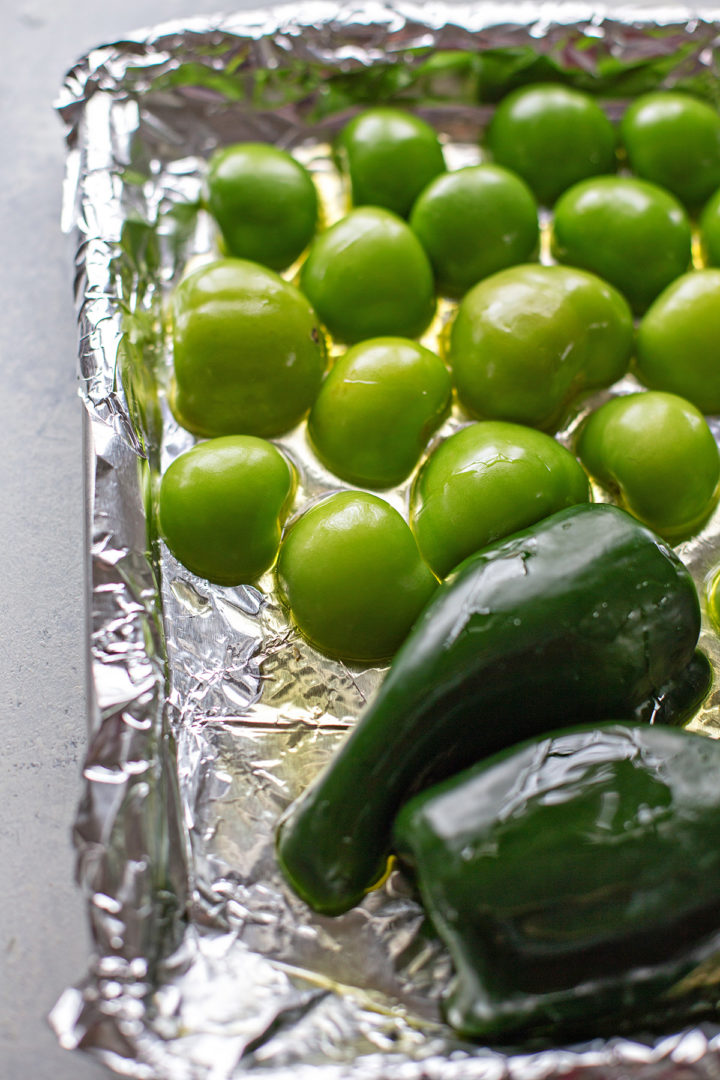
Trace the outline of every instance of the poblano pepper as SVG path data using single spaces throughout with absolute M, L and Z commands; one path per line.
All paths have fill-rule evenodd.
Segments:
M 707 737 L 655 726 L 621 724 L 561 731 L 501 753 L 411 800 L 398 815 L 395 831 L 397 847 L 415 868 L 426 912 L 451 952 L 457 977 L 444 1007 L 450 1024 L 467 1037 L 517 1044 L 533 1037 L 584 1038 L 683 1023 L 707 1010 L 720 991 L 720 744 Z
M 378 693 L 325 771 L 288 810 L 278 828 L 277 851 L 280 864 L 293 889 L 314 909 L 336 915 L 352 907 L 384 873 L 393 821 L 401 805 L 415 792 L 507 746 L 561 725 L 629 715 L 637 708 L 646 716 L 664 695 L 669 716 L 698 699 L 708 665 L 692 663 L 700 626 L 699 602 L 691 576 L 670 547 L 623 511 L 613 506 L 583 504 L 561 512 L 468 558 L 440 585 L 399 651 Z

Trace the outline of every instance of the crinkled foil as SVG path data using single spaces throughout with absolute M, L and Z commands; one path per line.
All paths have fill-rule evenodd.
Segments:
M 355 910 L 335 920 L 314 915 L 282 885 L 273 859 L 272 834 L 277 815 L 321 767 L 384 673 L 327 661 L 291 629 L 268 574 L 256 588 L 217 588 L 186 573 L 161 545 L 154 525 L 154 494 L 161 469 L 192 441 L 168 412 L 167 300 L 187 261 L 205 256 L 217 244 L 211 223 L 199 206 L 204 163 L 215 146 L 241 139 L 262 139 L 292 149 L 315 173 L 328 220 L 341 212 L 344 195 L 328 154 L 328 141 L 357 107 L 376 101 L 400 101 L 423 112 L 442 131 L 453 166 L 480 160 L 477 135 L 503 88 L 562 70 L 575 85 L 597 90 L 617 116 L 631 94 L 662 85 L 686 86 L 720 99 L 717 42 L 720 12 L 697 19 L 688 10 L 666 8 L 660 18 L 627 8 L 613 16 L 573 4 L 344 6 L 305 2 L 289 7 L 160 27 L 93 51 L 68 74 L 58 103 L 69 143 L 64 225 L 77 239 L 76 288 L 87 455 L 89 641 L 91 710 L 84 794 L 75 825 L 79 879 L 87 900 L 95 948 L 85 979 L 62 995 L 50 1019 L 63 1046 L 89 1050 L 119 1074 L 141 1080 L 226 1080 L 256 1071 L 273 1080 L 303 1077 L 362 1080 L 531 1080 L 568 1073 L 588 1078 L 699 1078 L 720 1076 L 720 1036 L 715 1028 L 698 1028 L 656 1039 L 621 1039 L 518 1055 L 461 1043 L 443 1024 L 438 1001 L 451 976 L 450 963 L 399 871 Z M 715 570 L 720 561 L 720 514 L 683 549 L 705 603 L 704 646 L 720 664 L 713 623 Z M 296 508 L 338 482 L 313 462 L 302 426 L 280 441 L 301 473 Z M 694 726 L 717 735 L 719 692 L 714 691 Z M 426 340 L 434 343 L 451 311 L 446 306 Z M 407 485 L 386 496 L 405 512 Z M 477 69 L 482 50 L 492 50 L 493 64 Z M 444 432 L 464 420 L 456 411 Z

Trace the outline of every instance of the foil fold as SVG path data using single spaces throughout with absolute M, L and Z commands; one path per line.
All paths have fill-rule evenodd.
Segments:
M 538 57 L 616 100 L 647 85 L 699 85 L 720 95 L 717 49 L 720 11 L 699 17 L 687 9 L 665 9 L 650 23 L 644 10 L 591 8 L 578 4 L 364 4 L 339 8 L 323 0 L 209 20 L 200 19 L 148 29 L 93 51 L 69 72 L 57 103 L 69 144 L 63 223 L 77 240 L 75 281 L 86 448 L 90 726 L 84 793 L 75 824 L 78 869 L 95 945 L 87 974 L 58 1001 L 50 1020 L 63 1046 L 90 1051 L 118 1074 L 143 1080 L 230 1080 L 259 1070 L 270 1080 L 376 1080 L 531 1080 L 577 1072 L 589 1080 L 716 1077 L 720 1071 L 720 1033 L 707 1026 L 653 1040 L 618 1040 L 521 1054 L 504 1053 L 460 1041 L 442 1022 L 439 999 L 452 974 L 447 954 L 427 926 L 410 886 L 397 871 L 359 907 L 336 920 L 313 915 L 283 884 L 274 861 L 272 835 L 277 817 L 327 759 L 384 674 L 322 658 L 291 628 L 268 574 L 254 588 L 220 589 L 182 570 L 162 544 L 154 523 L 154 494 L 161 469 L 194 440 L 177 426 L 168 407 L 167 298 L 185 263 L 213 249 L 214 231 L 200 207 L 204 161 L 216 146 L 238 139 L 262 139 L 290 148 L 312 169 L 331 215 L 339 195 L 328 163 L 327 142 L 355 108 L 379 99 L 409 103 L 438 123 L 457 162 L 480 160 L 475 135 L 491 113 L 492 84 L 481 102 L 473 59 L 464 71 L 423 67 L 430 55 L 451 51 L 501 50 L 506 85 Z M 311 460 L 302 426 L 278 442 L 301 471 L 296 508 L 339 483 Z M 720 513 L 682 552 L 704 594 L 720 560 Z M 696 724 L 717 735 L 717 689 Z M 703 642 L 717 665 L 718 645 L 706 619 Z M 405 510 L 407 484 L 386 496 Z M 463 420 L 454 414 L 444 433 Z

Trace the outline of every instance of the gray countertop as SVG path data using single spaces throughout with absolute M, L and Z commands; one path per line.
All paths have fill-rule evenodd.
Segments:
M 66 70 L 93 46 L 114 40 L 137 28 L 187 16 L 210 14 L 223 6 L 215 0 L 0 0 L 3 60 L 0 83 L 3 147 L 0 161 L 3 258 L 0 264 L 0 435 L 2 439 L 0 560 L 3 566 L 2 647 L 0 651 L 0 723 L 3 729 L 0 786 L 0 1076 L 4 1080 L 88 1080 L 110 1075 L 104 1067 L 81 1054 L 61 1050 L 45 1019 L 64 989 L 85 975 L 90 949 L 83 901 L 74 881 L 71 827 L 82 789 L 81 774 L 86 737 L 81 412 L 76 379 L 77 344 L 72 291 L 72 249 L 59 224 L 65 153 L 62 128 L 52 106 Z M 259 0 L 246 1 L 231 8 L 261 6 Z

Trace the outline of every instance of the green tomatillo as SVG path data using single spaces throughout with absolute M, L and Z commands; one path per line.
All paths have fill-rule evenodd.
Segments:
M 246 142 L 226 147 L 216 152 L 209 162 L 207 180 L 207 204 L 221 231 L 229 255 L 255 261 L 279 272 L 295 261 L 308 245 L 315 231 L 318 213 L 318 200 L 313 181 L 308 171 L 287 152 L 269 144 Z
M 385 501 L 370 494 L 349 491 L 332 494 L 310 507 L 288 528 L 279 553 L 277 570 L 280 592 L 302 634 L 323 653 L 350 661 L 373 662 L 388 660 L 402 643 L 419 613 L 433 593 L 438 582 L 420 556 L 411 530 L 400 514 Z
M 295 287 L 270 270 L 244 259 L 220 259 L 197 269 L 178 283 L 173 300 L 173 345 L 174 381 L 171 406 L 180 423 L 198 436 L 212 437 L 228 434 L 249 434 L 266 437 L 284 433 L 299 423 L 314 402 L 326 365 L 326 351 L 320 324 L 308 300 Z
M 524 265 L 503 270 L 474 286 L 461 302 L 450 334 L 449 360 L 459 399 L 473 417 L 504 420 L 549 430 L 557 427 L 575 397 L 583 391 L 612 384 L 626 373 L 633 345 L 632 315 L 626 301 L 614 288 L 591 273 L 562 266 Z
M 676 540 L 698 530 L 716 504 L 720 475 L 720 453 L 705 418 L 690 402 L 673 394 L 649 391 L 613 398 L 591 413 L 582 426 L 577 443 L 577 452 L 588 473 L 603 487 L 616 496 L 623 507 L 662 536 Z
M 631 170 L 638 176 L 664 187 L 691 209 L 701 206 L 720 185 L 720 116 L 713 106 L 689 94 L 678 91 L 663 90 L 642 95 L 629 106 L 621 121 L 620 136 L 625 148 Z
M 434 282 L 431 266 L 419 240 L 407 224 L 395 214 L 377 207 L 364 207 L 355 210 L 316 237 L 301 271 L 300 286 L 331 334 L 342 342 L 353 343 L 369 338 L 388 335 L 418 338 L 429 325 L 435 310 Z
M 403 217 L 407 216 L 417 196 L 432 179 L 446 170 L 443 152 L 436 132 L 426 121 L 402 109 L 382 106 L 363 111 L 345 126 L 338 137 L 335 148 L 340 167 L 349 176 L 353 206 L 372 205 L 385 208 Z
M 720 269 L 706 269 L 687 273 L 668 286 L 649 309 L 638 327 L 636 365 L 638 377 L 648 387 L 677 394 L 686 398 L 706 415 L 720 413 L 720 302 Z
M 557 201 L 553 220 L 552 251 L 559 262 L 583 268 L 604 278 L 622 293 L 636 312 L 642 312 L 668 284 L 688 269 L 691 258 L 691 227 L 683 206 L 672 194 L 652 183 L 631 177 L 597 177 L 575 185 Z
M 274 444 L 253 436 L 227 436 L 200 443 L 174 460 L 163 475 L 159 490 L 158 507 L 160 531 L 173 555 L 192 573 L 224 586 L 252 583 L 274 563 L 279 547 L 282 523 L 287 514 L 295 485 L 295 471 Z
M 489 544 L 522 529 L 559 510 L 589 500 L 589 484 L 585 474 L 573 455 L 549 435 L 523 425 L 489 421 L 469 425 L 445 439 L 430 455 L 422 467 L 414 484 L 411 500 L 411 524 L 421 552 L 438 577 L 444 577 L 465 558 Z
M 467 167 L 439 176 L 424 189 L 413 207 L 410 223 L 430 258 L 439 290 L 446 295 L 457 298 L 481 279 L 509 266 L 530 260 L 538 245 L 538 216 L 537 205 L 531 191 L 520 177 L 499 166 L 487 164 Z
M 613 172 L 616 166 L 616 135 L 612 124 L 596 100 L 586 93 L 563 85 L 538 83 L 518 89 L 507 95 L 497 107 L 487 133 L 486 141 L 495 161 L 520 175 L 531 188 L 540 202 L 551 206 L 559 195 L 574 183 L 591 176 Z
M 376 338 L 356 345 L 338 359 L 326 377 L 309 416 L 308 432 L 315 451 L 326 466 L 339 477 L 353 484 L 381 488 L 400 484 L 415 466 L 431 434 L 439 425 L 449 410 L 452 387 L 449 373 L 441 360 L 432 352 L 415 342 L 400 338 Z

